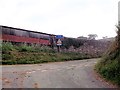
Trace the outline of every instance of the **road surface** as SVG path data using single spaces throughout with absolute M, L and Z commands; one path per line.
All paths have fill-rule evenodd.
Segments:
M 110 86 L 106 83 L 102 81 L 97 78 L 94 72 L 94 66 L 97 62 L 100 59 L 88 59 L 86 60 L 78 60 L 74 61 L 58 62 L 42 64 L 23 65 L 6 65 L 2 66 L 2 87 L 5 88 L 109 88 Z

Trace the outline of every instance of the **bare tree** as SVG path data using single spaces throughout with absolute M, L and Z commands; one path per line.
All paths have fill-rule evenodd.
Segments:
M 101 38 L 106 39 L 109 37 L 105 36 Z

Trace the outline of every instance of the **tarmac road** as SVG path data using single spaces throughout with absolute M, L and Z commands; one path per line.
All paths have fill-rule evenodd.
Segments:
M 102 81 L 97 78 L 94 72 L 94 66 L 97 62 L 100 59 L 88 59 L 86 60 L 78 60 L 74 61 L 58 62 L 42 64 L 23 65 L 3 65 L 2 68 L 2 87 L 5 88 L 108 88 L 110 87 L 107 83 Z

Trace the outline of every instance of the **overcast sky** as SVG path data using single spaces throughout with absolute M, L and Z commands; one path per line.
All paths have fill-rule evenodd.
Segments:
M 118 23 L 118 1 L 120 0 L 0 0 L 0 25 L 2 25 L 19 28 L 42 32 L 47 33 L 53 34 L 62 35 L 69 37 L 73 37 L 75 38 L 79 36 L 86 36 L 89 34 L 97 34 L 99 37 L 100 38 L 104 36 L 112 37 L 116 36 L 116 30 L 115 25 L 119 24 Z

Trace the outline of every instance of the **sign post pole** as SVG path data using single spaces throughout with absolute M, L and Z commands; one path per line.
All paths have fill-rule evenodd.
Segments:
M 58 52 L 60 52 L 60 45 L 56 48 L 58 48 Z

